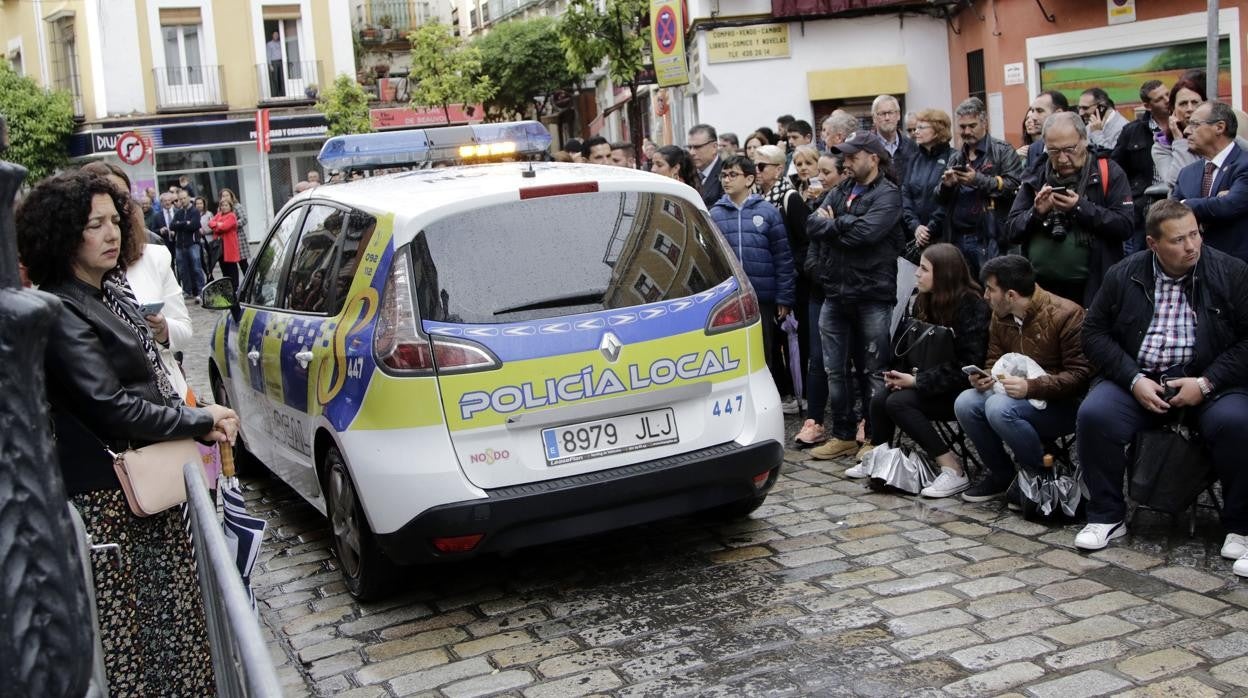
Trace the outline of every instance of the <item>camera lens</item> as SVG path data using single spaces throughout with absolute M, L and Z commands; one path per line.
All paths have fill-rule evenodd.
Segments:
M 1065 240 L 1069 232 L 1067 228 L 1065 217 L 1058 214 L 1051 214 L 1047 221 L 1049 229 L 1049 236 L 1057 242 L 1061 242 Z

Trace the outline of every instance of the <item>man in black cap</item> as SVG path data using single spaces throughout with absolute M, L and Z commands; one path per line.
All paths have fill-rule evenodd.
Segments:
M 807 270 L 821 282 L 826 295 L 819 322 L 833 418 L 832 439 L 811 450 L 811 456 L 824 460 L 852 454 L 862 447 L 855 439 L 856 423 L 853 417 L 853 398 L 846 366 L 852 355 L 855 369 L 869 375 L 873 392 L 883 389 L 880 372 L 886 368 L 892 310 L 896 301 L 897 257 L 904 243 L 901 191 L 894 180 L 885 174 L 891 156 L 879 134 L 859 130 L 831 149 L 844 155 L 844 168 L 851 173 L 839 186 L 830 190 L 819 209 L 809 217 L 806 230 L 811 243 L 807 255 Z

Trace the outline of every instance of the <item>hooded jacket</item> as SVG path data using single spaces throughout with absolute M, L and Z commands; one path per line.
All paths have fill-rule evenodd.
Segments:
M 710 209 L 711 218 L 736 254 L 761 303 L 771 303 L 792 308 L 796 301 L 796 276 L 793 257 L 784 223 L 778 210 L 759 195 L 751 194 L 739 208 L 726 194 Z

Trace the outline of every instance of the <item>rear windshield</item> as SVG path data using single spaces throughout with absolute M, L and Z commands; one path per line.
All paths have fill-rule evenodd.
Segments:
M 507 323 L 627 307 L 692 295 L 721 283 L 732 275 L 731 266 L 705 214 L 681 199 L 653 193 L 601 192 L 536 198 L 458 213 L 430 225 L 413 241 L 412 252 L 421 316 L 426 320 L 461 323 Z

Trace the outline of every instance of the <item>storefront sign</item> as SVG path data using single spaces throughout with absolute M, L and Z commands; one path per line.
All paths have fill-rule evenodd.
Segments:
M 1136 21 L 1135 0 L 1107 0 L 1108 24 L 1112 25 L 1117 24 L 1128 23 Z
M 1018 63 L 1009 63 L 1004 65 L 1004 82 L 1006 86 L 1024 84 L 1025 80 L 1025 73 L 1024 64 L 1020 62 Z
M 685 55 L 683 8 L 680 0 L 651 0 L 650 15 L 652 19 L 651 34 L 651 53 L 658 84 L 663 87 L 682 85 L 689 83 L 689 72 Z
M 373 127 L 378 130 L 416 127 L 437 126 L 450 124 L 481 123 L 484 119 L 484 107 L 479 104 L 470 106 L 471 112 L 462 103 L 449 106 L 449 123 L 446 112 L 440 108 L 411 109 L 402 107 L 370 109 L 370 120 Z
M 790 56 L 789 35 L 789 28 L 787 24 L 770 24 L 742 27 L 721 28 L 712 30 L 708 37 L 708 64 L 773 58 L 784 58 Z
M 203 146 L 223 146 L 256 142 L 256 123 L 255 118 L 178 122 L 75 133 L 70 138 L 69 154 L 71 158 L 104 153 L 114 153 L 120 138 L 129 131 L 137 131 L 146 139 L 148 148 L 170 149 Z M 326 138 L 328 124 L 323 114 L 309 114 L 271 117 L 269 134 L 273 143 Z

